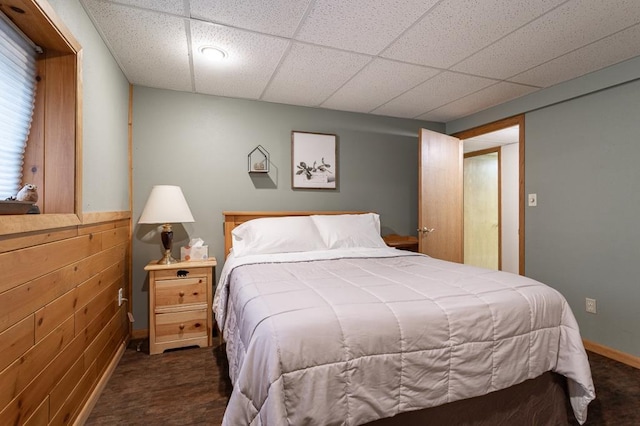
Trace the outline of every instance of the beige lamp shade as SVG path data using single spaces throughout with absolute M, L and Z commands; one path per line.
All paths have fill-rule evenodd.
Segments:
M 152 189 L 148 199 L 138 222 L 141 224 L 160 224 L 179 223 L 194 222 L 194 219 L 184 196 L 179 186 L 165 185 L 155 185 Z

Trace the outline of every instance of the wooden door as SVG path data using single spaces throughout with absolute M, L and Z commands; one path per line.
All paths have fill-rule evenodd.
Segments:
M 464 154 L 464 190 L 464 220 L 463 224 L 464 234 L 464 263 L 493 270 L 501 270 L 501 198 L 500 147 L 483 150 Z
M 463 156 L 462 140 L 456 138 L 421 128 L 419 139 L 419 223 L 418 235 L 420 252 L 439 259 L 462 263 L 463 257 Z

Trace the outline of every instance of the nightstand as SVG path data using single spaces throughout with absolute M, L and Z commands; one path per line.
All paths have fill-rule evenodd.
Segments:
M 206 347 L 212 344 L 213 319 L 212 312 L 212 299 L 214 272 L 217 263 L 215 258 L 210 258 L 205 261 L 197 261 L 181 262 L 168 265 L 159 265 L 154 261 L 149 263 L 144 269 L 149 272 L 149 354 L 158 354 L 168 349 L 192 346 Z
M 383 237 L 383 239 L 388 246 L 403 250 L 418 252 L 418 238 L 414 236 L 403 236 L 395 234 L 390 234 Z

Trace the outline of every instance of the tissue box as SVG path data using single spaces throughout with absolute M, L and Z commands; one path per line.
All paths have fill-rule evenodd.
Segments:
M 187 246 L 181 247 L 181 261 L 193 261 L 208 260 L 208 248 L 207 244 L 202 246 L 195 246 L 197 247 Z

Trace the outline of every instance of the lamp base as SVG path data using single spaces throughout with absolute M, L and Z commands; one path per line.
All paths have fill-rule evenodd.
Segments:
M 179 263 L 180 261 L 176 259 L 172 256 L 170 251 L 166 251 L 164 255 L 157 263 L 157 264 L 164 265 L 174 264 L 175 263 Z
M 156 263 L 166 265 L 177 263 L 179 261 L 172 257 L 171 252 L 172 248 L 172 244 L 173 234 L 171 224 L 168 223 L 163 225 L 163 229 L 161 233 L 161 239 L 163 246 L 164 250 L 164 254 L 162 258 Z

